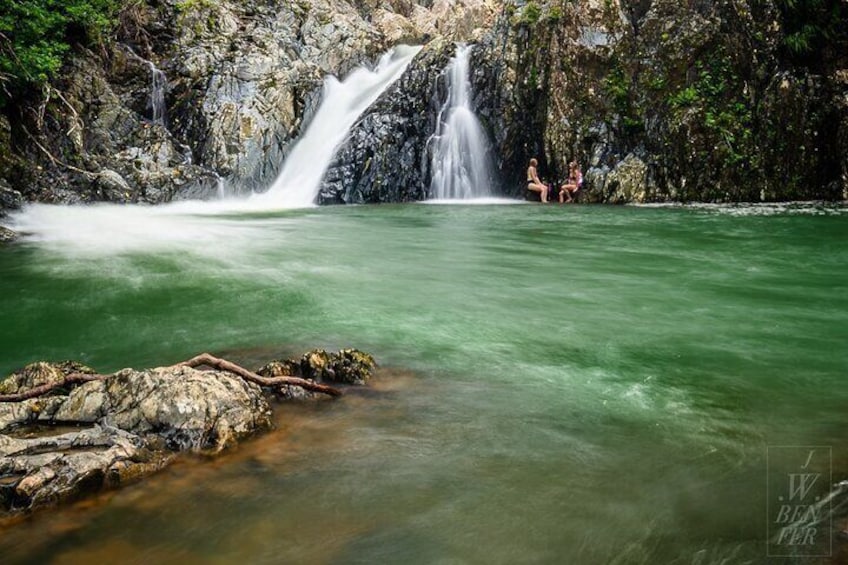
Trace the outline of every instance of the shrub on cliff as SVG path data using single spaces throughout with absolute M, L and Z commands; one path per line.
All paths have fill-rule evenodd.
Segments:
M 0 5 L 0 107 L 5 106 L 12 100 L 37 90 L 57 72 L 62 65 L 67 54 L 73 46 L 89 46 L 102 44 L 113 26 L 119 4 L 118 0 L 8 0 Z
M 848 39 L 848 4 L 843 0 L 777 0 L 776 4 L 780 13 L 784 36 L 783 45 L 789 60 L 797 65 L 814 67 L 824 61 L 831 51 L 838 55 L 844 56 L 843 46 Z

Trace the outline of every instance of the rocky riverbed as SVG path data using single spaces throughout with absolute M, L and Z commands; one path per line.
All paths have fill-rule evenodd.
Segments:
M 18 401 L 0 402 L 0 515 L 14 515 L 76 499 L 90 493 L 134 482 L 165 467 L 181 452 L 217 453 L 272 426 L 272 406 L 281 399 L 315 399 L 326 395 L 296 385 L 262 386 L 228 370 L 203 370 L 183 364 L 142 370 L 124 369 L 110 375 L 98 375 L 90 368 L 75 362 L 52 363 L 40 362 L 31 364 L 0 382 L 0 400 L 48 389 L 44 394 Z M 290 377 L 318 385 L 322 383 L 365 384 L 376 365 L 372 356 L 350 348 L 334 353 L 314 349 L 297 359 L 271 361 L 256 373 L 266 379 Z

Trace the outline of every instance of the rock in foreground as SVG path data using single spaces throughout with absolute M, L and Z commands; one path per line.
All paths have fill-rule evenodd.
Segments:
M 138 371 L 127 368 L 111 375 L 98 375 L 91 369 L 75 362 L 53 363 L 33 363 L 0 383 L 0 395 L 24 395 L 40 389 L 39 396 L 15 402 L 0 402 L 0 513 L 17 513 L 78 498 L 87 493 L 132 482 L 165 467 L 179 451 L 219 451 L 235 444 L 238 440 L 271 427 L 272 410 L 260 385 L 232 371 L 202 371 L 184 364 Z M 318 349 L 310 352 L 301 359 L 269 363 L 265 377 L 298 377 L 309 381 L 328 380 L 363 384 L 375 366 L 371 356 L 353 349 L 330 354 Z M 273 388 L 284 397 L 305 397 L 293 394 L 294 384 Z M 233 365 L 249 376 L 264 378 Z

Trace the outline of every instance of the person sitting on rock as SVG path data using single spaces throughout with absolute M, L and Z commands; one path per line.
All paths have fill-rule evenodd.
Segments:
M 537 192 L 540 194 L 541 202 L 546 203 L 548 202 L 548 197 L 549 187 L 540 181 L 537 172 L 537 166 L 538 162 L 535 158 L 531 158 L 527 172 L 527 189 L 533 192 Z
M 560 187 L 559 196 L 559 202 L 563 203 L 565 198 L 567 198 L 566 202 L 573 202 L 573 197 L 576 192 L 578 192 L 583 182 L 582 173 L 576 161 L 572 161 L 569 166 L 569 177 L 565 184 Z

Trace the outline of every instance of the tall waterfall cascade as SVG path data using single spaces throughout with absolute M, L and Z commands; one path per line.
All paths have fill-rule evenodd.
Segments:
M 101 203 L 88 206 L 62 206 L 33 203 L 11 217 L 10 225 L 30 238 L 69 252 L 90 255 L 132 253 L 151 250 L 210 253 L 222 261 L 232 256 L 231 238 L 251 241 L 253 246 L 262 240 L 261 232 L 235 221 L 211 220 L 207 217 L 236 213 L 310 207 L 314 204 L 322 179 L 337 149 L 361 114 L 404 72 L 421 47 L 401 46 L 384 55 L 374 69 L 359 67 L 342 81 L 329 77 L 325 82 L 323 99 L 306 130 L 290 152 L 276 181 L 267 192 L 238 199 L 231 194 L 226 180 L 216 175 L 218 200 L 182 200 L 156 206 L 141 206 Z M 154 104 L 156 120 L 165 120 L 163 79 L 161 104 Z M 220 240 L 222 225 L 226 225 L 226 238 Z
M 437 130 L 430 140 L 432 170 L 429 198 L 440 200 L 471 199 L 490 196 L 493 179 L 493 170 L 487 137 L 471 106 L 470 59 L 472 45 L 458 45 L 456 54 L 445 69 L 448 94 L 438 116 Z
M 251 200 L 268 208 L 290 208 L 307 207 L 313 205 L 318 194 L 322 178 L 331 163 L 336 151 L 348 135 L 351 128 L 366 109 L 393 83 L 401 76 L 421 47 L 399 46 L 382 56 L 375 69 L 361 67 L 353 71 L 342 82 L 330 75 L 325 81 L 322 101 L 306 130 L 291 150 L 276 180 L 267 192 L 255 195 Z

